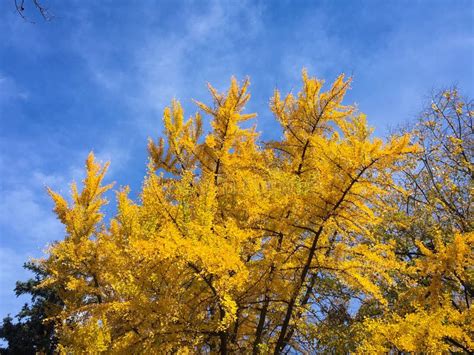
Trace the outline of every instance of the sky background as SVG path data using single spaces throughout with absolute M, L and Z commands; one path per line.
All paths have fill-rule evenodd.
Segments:
M 56 18 L 46 23 L 33 10 L 29 0 L 25 2 L 28 23 L 16 13 L 13 0 L 3 0 L 0 5 L 0 317 L 17 313 L 25 299 L 16 299 L 13 290 L 16 280 L 30 277 L 21 265 L 31 257 L 40 257 L 48 242 L 63 238 L 64 231 L 52 212 L 53 205 L 46 194 L 45 185 L 68 194 L 70 181 L 82 179 L 84 160 L 92 149 L 101 161 L 112 161 L 106 181 L 115 181 L 117 187 L 129 184 L 135 194 L 140 188 L 147 164 L 146 139 L 160 136 L 162 109 L 174 98 L 181 100 L 188 116 L 197 112 L 191 98 L 209 102 L 206 86 L 207 81 L 224 91 L 232 74 L 241 79 L 250 76 L 252 97 L 247 112 L 258 112 L 257 125 L 264 139 L 279 137 L 280 132 L 268 108 L 268 101 L 275 87 L 285 93 L 299 90 L 302 67 L 308 68 L 309 73 L 331 82 L 342 72 L 353 76 L 353 88 L 346 97 L 345 103 L 356 103 L 379 135 L 386 135 L 390 128 L 414 119 L 433 90 L 457 84 L 464 95 L 474 99 L 474 1 L 359 1 L 355 0 L 315 1 L 126 1 L 42 0 Z

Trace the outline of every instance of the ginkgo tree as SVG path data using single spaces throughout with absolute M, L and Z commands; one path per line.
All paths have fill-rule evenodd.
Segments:
M 472 198 L 474 169 L 473 160 L 474 152 L 473 103 L 460 96 L 456 88 L 436 93 L 413 130 L 413 138 L 422 149 L 410 157 L 410 163 L 405 165 L 398 181 L 403 188 L 390 194 L 381 228 L 387 239 L 397 243 L 396 253 L 404 268 L 396 269 L 398 283 L 390 290 L 392 294 L 390 307 L 379 311 L 378 315 L 367 318 L 364 323 L 359 349 L 382 352 L 393 350 L 412 352 L 446 352 L 450 351 L 471 353 L 474 349 L 474 310 L 472 303 L 474 296 L 474 221 L 472 217 Z
M 227 92 L 222 93 L 210 86 L 211 104 L 196 102 L 200 112 L 187 119 L 179 102 L 174 101 L 165 109 L 163 138 L 148 143 L 150 161 L 139 199 L 134 201 L 128 197 L 128 187 L 117 191 L 117 214 L 106 219 L 101 209 L 107 202 L 103 194 L 112 187 L 103 183 L 108 164 L 100 165 L 91 153 L 86 160 L 86 176 L 81 189 L 73 184 L 70 200 L 52 191 L 56 214 L 65 226 L 66 237 L 49 248 L 47 258 L 38 262 L 47 275 L 40 287 L 55 289 L 63 306 L 50 314 L 50 320 L 56 322 L 60 351 L 68 353 L 93 352 L 138 353 L 313 353 L 319 351 L 385 350 L 389 331 L 400 324 L 393 294 L 405 295 L 410 281 L 416 279 L 420 296 L 427 289 L 436 287 L 427 276 L 440 271 L 430 262 L 434 258 L 448 260 L 468 247 L 464 235 L 454 234 L 453 245 L 445 245 L 442 237 L 433 248 L 420 239 L 415 243 L 423 257 L 415 261 L 399 255 L 400 243 L 381 231 L 387 224 L 388 212 L 398 205 L 389 197 L 393 190 L 403 191 L 398 179 L 423 144 L 412 144 L 410 134 L 395 135 L 386 141 L 373 137 L 365 117 L 355 106 L 342 104 L 351 81 L 341 74 L 327 90 L 323 90 L 323 81 L 310 77 L 303 71 L 301 92 L 284 96 L 276 90 L 269 105 L 282 131 L 281 140 L 262 142 L 255 128 L 246 123 L 256 115 L 244 111 L 250 96 L 248 79 L 240 84 L 233 78 Z M 467 277 L 463 268 L 446 261 L 452 275 Z M 451 326 L 461 332 L 466 319 L 456 314 Z M 450 339 L 469 349 L 468 333 Z M 424 317 L 429 308 L 413 308 L 413 317 Z M 402 331 L 417 322 L 415 318 L 404 318 Z M 204 134 L 203 121 L 210 119 L 210 131 Z

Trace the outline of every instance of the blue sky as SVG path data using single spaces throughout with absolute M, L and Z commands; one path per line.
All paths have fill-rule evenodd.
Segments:
M 27 6 L 27 14 L 36 24 L 25 22 L 16 14 L 12 0 L 0 3 L 0 317 L 9 313 L 16 314 L 24 300 L 14 298 L 14 281 L 28 277 L 21 265 L 30 257 L 39 257 L 49 241 L 63 238 L 63 229 L 51 211 L 53 207 L 45 192 L 46 185 L 67 194 L 71 180 L 81 181 L 83 162 L 88 152 L 93 150 L 101 161 L 112 160 L 108 179 L 118 186 L 128 184 L 136 194 L 145 173 L 147 136 L 157 137 L 161 131 L 161 112 L 172 98 L 180 99 L 189 115 L 197 111 L 190 98 L 209 101 L 205 86 L 208 82 L 224 90 L 232 74 L 238 78 L 251 77 L 252 99 L 247 110 L 258 112 L 257 124 L 264 138 L 279 137 L 279 131 L 268 109 L 268 99 L 276 87 L 284 92 L 299 89 L 301 68 L 306 67 L 311 74 L 332 81 L 341 71 L 354 77 L 353 87 L 345 103 L 357 103 L 379 135 L 385 134 L 389 128 L 413 119 L 432 90 L 456 84 L 466 96 L 474 97 L 474 6 L 472 1 L 282 1 L 101 1 L 43 1 L 56 16 L 52 22 L 44 22 Z

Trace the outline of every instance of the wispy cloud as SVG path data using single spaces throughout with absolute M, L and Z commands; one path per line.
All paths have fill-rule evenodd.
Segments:
M 103 95 L 113 95 L 125 102 L 135 123 L 135 128 L 143 134 L 156 131 L 156 125 L 159 121 L 152 118 L 160 115 L 165 105 L 178 95 L 186 100 L 202 91 L 207 80 L 218 85 L 228 81 L 229 77 L 234 74 L 242 59 L 239 55 L 241 50 L 236 40 L 246 41 L 253 36 L 257 36 L 263 27 L 260 17 L 261 7 L 249 2 L 229 2 L 212 1 L 206 4 L 196 3 L 188 8 L 184 8 L 182 13 L 166 34 L 161 31 L 143 32 L 138 39 L 133 33 L 128 35 L 117 49 L 117 44 L 109 41 L 107 37 L 101 35 L 88 21 L 84 20 L 74 33 L 73 47 L 85 62 L 93 80 L 107 92 Z M 153 28 L 154 14 L 143 15 L 142 21 Z M 158 13 L 157 17 L 166 15 Z
M 3 75 L 0 71 L 0 110 L 2 105 L 4 105 L 12 101 L 17 100 L 27 100 L 29 96 L 28 91 L 22 88 L 17 84 L 13 78 Z
M 2 174 L 0 181 L 0 256 L 2 263 L 0 270 L 0 313 L 5 314 L 17 310 L 22 300 L 12 296 L 16 280 L 24 279 L 30 275 L 21 267 L 29 258 L 41 256 L 47 243 L 63 238 L 63 227 L 52 213 L 52 205 L 47 196 L 44 186 L 49 185 L 61 190 L 65 190 L 65 176 L 47 174 L 39 170 L 30 170 L 28 166 L 37 165 L 37 162 L 28 164 L 28 158 L 17 162 L 1 153 L 0 158 L 0 170 Z
M 8 248 L 0 247 L 0 258 L 2 261 L 0 268 L 0 312 L 2 312 L 2 318 L 8 314 L 15 316 L 18 312 L 22 304 L 30 300 L 26 297 L 17 298 L 13 291 L 17 280 L 25 280 L 32 275 L 22 268 L 22 265 L 29 259 L 29 254 L 20 252 L 15 248 Z

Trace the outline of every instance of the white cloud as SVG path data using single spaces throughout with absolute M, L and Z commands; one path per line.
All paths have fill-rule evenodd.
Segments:
M 106 179 L 109 180 L 113 180 L 118 177 L 117 174 L 120 170 L 126 168 L 131 157 L 131 153 L 132 149 L 133 141 L 119 141 L 119 139 L 114 139 L 110 138 L 103 143 L 105 144 L 101 144 L 99 148 L 94 152 L 96 158 L 99 163 L 103 164 L 107 162 L 111 163 L 107 172 Z
M 12 78 L 5 76 L 0 72 L 0 105 L 4 104 L 13 100 L 27 100 L 29 96 L 28 92 L 20 87 Z
M 137 41 L 129 39 L 134 38 L 133 34 L 120 41 L 120 49 L 105 36 L 97 33 L 97 29 L 87 19 L 87 15 L 79 19 L 79 26 L 75 29 L 71 44 L 73 49 L 83 60 L 89 70 L 90 76 L 103 91 L 103 95 L 126 104 L 129 111 L 127 115 L 134 120 L 134 127 L 141 136 L 154 135 L 157 131 L 157 125 L 161 124 L 160 116 L 164 107 L 175 97 L 186 101 L 199 93 L 204 92 L 206 81 L 220 84 L 227 81 L 232 74 L 237 74 L 229 70 L 239 66 L 242 52 L 237 43 L 256 36 L 264 28 L 261 20 L 262 6 L 249 1 L 231 2 L 212 1 L 206 4 L 198 2 L 185 7 L 176 28 L 162 36 L 160 32 L 148 31 Z M 161 16 L 166 14 L 144 13 L 142 17 L 142 28 L 149 26 Z
M 29 149 L 28 144 L 11 143 L 11 149 L 17 149 L 15 156 L 8 156 L 0 150 L 0 261 L 0 315 L 4 316 L 8 313 L 15 315 L 28 297 L 17 298 L 13 291 L 16 280 L 24 280 L 31 277 L 30 273 L 21 267 L 29 259 L 43 256 L 47 243 L 64 238 L 64 229 L 53 212 L 53 204 L 46 191 L 46 186 L 67 195 L 69 191 L 69 182 L 73 180 L 80 181 L 84 171 L 77 165 L 71 165 L 62 173 L 55 172 L 54 166 L 49 164 L 50 162 L 40 156 L 39 152 Z
M 27 254 L 18 252 L 12 248 L 8 248 L 0 247 L 0 260 L 2 261 L 0 267 L 0 315 L 3 317 L 9 314 L 14 317 L 20 309 L 21 305 L 27 301 L 27 297 L 17 298 L 13 291 L 17 280 L 25 280 L 32 276 L 27 271 L 22 268 L 22 266 L 29 258 Z
M 63 194 L 69 194 L 69 183 L 74 180 L 80 181 L 83 174 L 82 164 L 71 164 L 63 172 L 58 172 L 53 163 L 37 151 L 32 150 L 28 144 L 17 143 L 11 143 L 10 149 L 16 149 L 16 155 L 12 156 L 0 151 L 0 170 L 1 174 L 0 183 L 0 242 L 2 247 L 14 246 L 18 250 L 29 250 L 36 255 L 41 252 L 47 243 L 63 237 L 63 228 L 52 211 L 53 204 L 46 191 L 47 186 Z
M 39 191 L 31 186 L 24 186 L 3 191 L 0 203 L 0 224 L 3 230 L 9 230 L 9 236 L 16 236 L 15 241 L 22 243 L 41 245 L 47 242 L 61 237 L 62 228 L 59 223 L 51 212 L 51 204 L 47 203 L 46 199 L 41 197 Z M 5 240 L 6 236 L 2 236 L 2 244 L 5 243 L 11 244 L 12 241 Z

